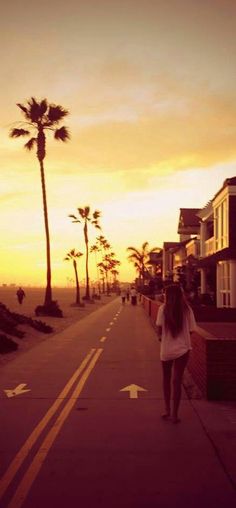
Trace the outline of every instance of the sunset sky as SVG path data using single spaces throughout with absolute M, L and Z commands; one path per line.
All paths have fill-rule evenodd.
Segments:
M 77 207 L 88 205 L 102 212 L 102 234 L 108 239 L 121 262 L 120 279 L 133 281 L 136 273 L 127 261 L 126 246 L 133 245 L 139 248 L 145 240 L 152 246 L 162 246 L 163 241 L 178 241 L 177 226 L 180 207 L 203 207 L 221 186 L 225 178 L 236 175 L 236 2 L 232 0 L 95 0 L 23 0 L 13 0 L 1 6 L 0 35 L 1 70 L 0 77 L 1 88 L 0 157 L 1 172 L 0 231 L 1 240 L 0 261 L 0 283 L 33 284 L 44 285 L 46 276 L 45 239 L 39 166 L 35 153 L 23 150 L 24 139 L 16 140 L 9 139 L 9 129 L 22 117 L 16 104 L 34 96 L 61 105 L 70 111 L 65 123 L 71 134 L 71 140 L 64 145 L 48 137 L 45 165 L 51 239 L 53 285 L 66 285 L 73 274 L 72 267 L 62 260 L 69 249 L 74 248 L 84 252 L 82 228 L 70 222 L 68 215 L 76 212 Z M 81 259 L 78 266 L 83 280 L 85 259 Z M 95 278 L 94 261 L 91 256 L 91 278 Z M 97 234 L 91 230 L 91 244 Z

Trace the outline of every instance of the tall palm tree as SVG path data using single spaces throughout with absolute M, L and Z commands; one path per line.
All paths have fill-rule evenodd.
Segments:
M 89 275 L 88 262 L 89 254 L 89 250 L 88 227 L 88 223 L 90 222 L 95 228 L 100 229 L 101 229 L 98 220 L 101 216 L 101 212 L 96 210 L 91 214 L 90 213 L 90 207 L 88 206 L 83 207 L 85 208 L 79 208 L 77 209 L 79 213 L 78 216 L 73 215 L 69 215 L 69 217 L 73 219 L 72 222 L 75 223 L 83 223 L 84 236 L 86 249 L 86 290 L 85 299 L 90 301 L 90 296 Z
M 45 178 L 44 161 L 46 154 L 46 132 L 50 131 L 54 132 L 54 139 L 66 142 L 69 138 L 69 132 L 65 126 L 58 128 L 58 126 L 61 121 L 69 112 L 61 106 L 48 103 L 47 98 L 40 101 L 38 101 L 33 97 L 24 104 L 17 104 L 23 114 L 25 121 L 23 122 L 18 122 L 18 128 L 12 128 L 10 132 L 10 137 L 17 138 L 32 135 L 28 142 L 24 145 L 27 150 L 32 150 L 35 146 L 40 168 L 43 203 L 44 218 L 46 239 L 47 276 L 47 281 L 44 305 L 45 309 L 52 304 L 51 273 L 50 242 L 47 203 Z
M 100 236 L 96 238 L 98 244 L 100 248 L 100 252 L 101 250 L 105 256 L 105 251 L 104 247 L 107 243 L 107 241 L 103 235 L 100 235 Z
M 98 265 L 97 254 L 100 250 L 99 246 L 97 244 L 93 244 L 90 249 L 90 253 L 94 253 L 95 257 L 95 261 L 97 273 L 98 290 L 100 296 L 101 290 L 100 285 L 99 270 Z
M 159 252 L 161 248 L 155 247 L 151 249 L 149 248 L 149 244 L 146 240 L 142 245 L 140 250 L 136 248 L 131 246 L 127 248 L 127 251 L 131 253 L 128 257 L 128 260 L 133 263 L 139 274 L 140 282 L 142 284 L 144 284 L 145 276 L 148 270 L 147 269 L 147 261 L 148 263 L 150 253 L 155 252 Z
M 76 300 L 75 304 L 78 306 L 85 306 L 81 303 L 80 296 L 80 290 L 78 274 L 77 265 L 77 259 L 81 257 L 84 254 L 78 251 L 76 253 L 75 249 L 73 249 L 67 253 L 65 258 L 63 259 L 67 261 L 68 261 L 72 260 L 75 273 L 76 287 Z

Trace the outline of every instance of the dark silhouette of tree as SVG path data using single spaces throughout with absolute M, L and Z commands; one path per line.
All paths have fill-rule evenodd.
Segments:
M 105 256 L 104 242 L 105 244 L 106 242 L 105 236 L 101 235 L 100 236 L 96 238 L 99 249 L 99 252 L 101 252 L 101 255 Z M 103 267 L 102 258 L 101 260 L 98 264 L 99 271 L 102 279 L 102 292 L 104 295 L 105 291 L 105 271 Z
M 83 207 L 85 208 L 78 208 L 79 215 L 77 216 L 73 215 L 69 215 L 69 217 L 73 219 L 72 222 L 75 223 L 83 223 L 83 227 L 84 235 L 86 250 L 86 291 L 85 298 L 86 300 L 90 300 L 90 295 L 89 274 L 88 262 L 89 256 L 89 249 L 88 226 L 89 221 L 95 228 L 100 229 L 101 229 L 98 220 L 101 216 L 101 212 L 96 210 L 91 214 L 90 213 L 90 207 L 88 206 Z
M 134 266 L 138 272 L 141 285 L 142 284 L 144 284 L 145 276 L 146 275 L 148 271 L 147 266 L 149 258 L 150 253 L 155 252 L 159 252 L 161 248 L 155 247 L 149 250 L 149 243 L 145 241 L 142 245 L 140 250 L 136 248 L 131 246 L 127 248 L 127 251 L 131 253 L 128 257 L 128 260 L 134 264 Z
M 10 137 L 15 138 L 24 137 L 33 134 L 29 140 L 24 146 L 29 151 L 36 147 L 37 158 L 38 158 L 40 169 L 42 190 L 46 243 L 47 273 L 47 282 L 44 301 L 45 311 L 47 307 L 52 307 L 51 271 L 50 242 L 47 203 L 45 178 L 44 161 L 46 154 L 46 132 L 52 131 L 56 140 L 66 142 L 69 138 L 69 132 L 65 126 L 58 128 L 58 126 L 61 121 L 69 113 L 62 106 L 48 103 L 47 99 L 40 101 L 38 101 L 33 97 L 24 104 L 17 104 L 23 114 L 25 121 L 23 122 L 18 122 L 18 128 L 12 128 L 10 132 Z
M 76 305 L 81 306 L 85 306 L 81 303 L 80 294 L 80 290 L 78 274 L 77 265 L 77 259 L 81 257 L 84 254 L 78 251 L 75 251 L 75 249 L 73 249 L 67 253 L 65 258 L 63 259 L 67 261 L 72 261 L 75 273 L 76 287 Z
M 98 265 L 97 254 L 100 250 L 99 246 L 97 244 L 93 244 L 90 249 L 90 253 L 94 253 L 95 257 L 95 261 L 97 274 L 98 288 L 99 296 L 101 293 L 100 283 L 99 270 Z

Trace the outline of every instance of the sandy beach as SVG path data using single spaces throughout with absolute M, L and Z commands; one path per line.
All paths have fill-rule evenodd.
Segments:
M 0 302 L 7 306 L 10 311 L 16 312 L 25 315 L 34 319 L 39 319 L 54 328 L 52 334 L 44 334 L 26 325 L 18 325 L 17 329 L 24 331 L 25 335 L 23 339 L 12 337 L 14 341 L 18 343 L 18 350 L 7 354 L 0 354 L 0 366 L 5 364 L 13 359 L 18 355 L 32 347 L 40 341 L 49 340 L 52 336 L 68 327 L 75 322 L 83 318 L 112 300 L 116 295 L 109 296 L 103 295 L 100 300 L 95 300 L 94 304 L 86 303 L 84 308 L 80 308 L 71 306 L 75 301 L 75 288 L 53 288 L 53 299 L 58 301 L 60 307 L 63 312 L 63 318 L 45 317 L 37 318 L 34 313 L 35 306 L 43 303 L 45 290 L 42 288 L 24 288 L 26 296 L 21 306 L 18 302 L 16 296 L 17 287 L 0 287 Z M 83 297 L 84 291 L 82 288 L 81 293 Z

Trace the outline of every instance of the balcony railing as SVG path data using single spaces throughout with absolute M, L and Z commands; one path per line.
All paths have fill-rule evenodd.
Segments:
M 205 241 L 205 256 L 209 256 L 213 254 L 215 252 L 214 243 L 214 237 L 213 237 L 209 238 L 209 239 Z
M 199 239 L 193 239 L 186 247 L 187 258 L 188 257 L 191 255 L 195 257 L 197 257 L 199 256 L 200 248 L 200 244 Z

